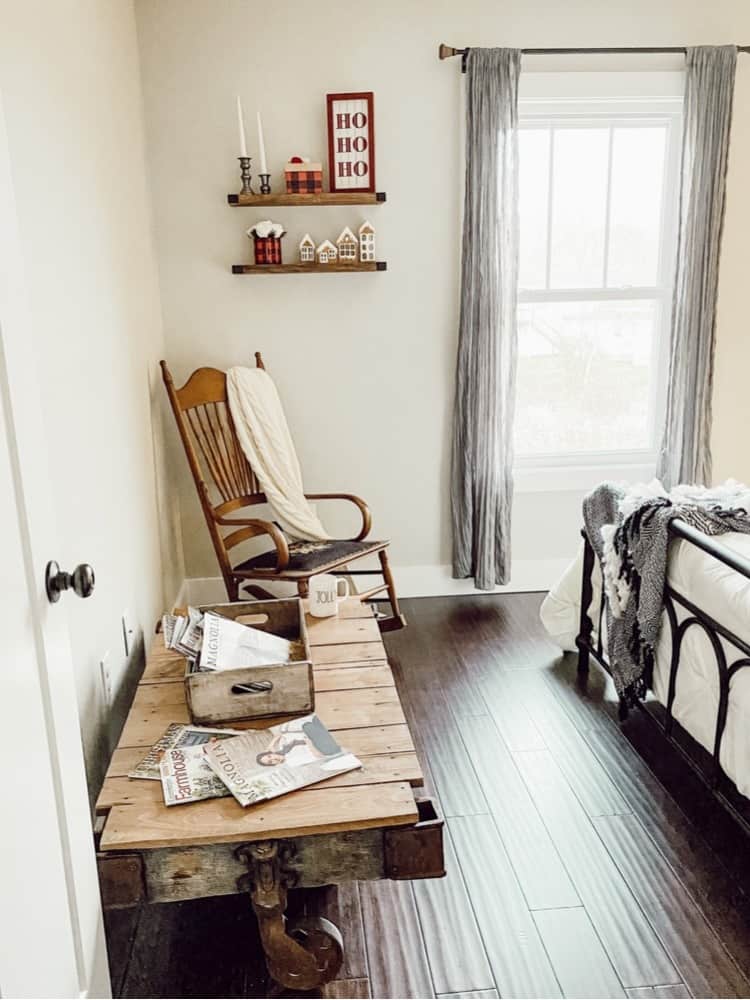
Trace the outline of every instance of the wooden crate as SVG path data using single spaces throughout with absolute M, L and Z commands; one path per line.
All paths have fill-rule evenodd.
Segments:
M 210 611 L 303 644 L 302 657 L 289 663 L 211 672 L 195 670 L 188 662 L 185 677 L 186 702 L 193 722 L 203 725 L 251 720 L 280 715 L 312 712 L 314 708 L 313 670 L 303 606 L 298 598 L 201 606 L 200 611 Z

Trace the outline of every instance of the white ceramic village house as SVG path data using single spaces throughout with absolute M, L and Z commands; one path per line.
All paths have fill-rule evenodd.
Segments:
M 317 245 L 309 233 L 305 234 L 298 246 L 300 264 L 310 264 L 317 262 L 323 264 L 334 263 L 338 261 L 353 264 L 357 262 L 375 262 L 375 230 L 371 223 L 365 220 L 359 228 L 357 236 L 348 225 L 343 229 L 335 243 L 328 239 Z
M 316 254 L 318 263 L 322 264 L 335 263 L 338 257 L 338 251 L 336 247 L 330 240 L 326 239 L 317 247 Z
M 375 262 L 375 231 L 373 226 L 368 221 L 364 221 L 358 230 L 359 240 L 359 256 L 361 262 Z
M 299 259 L 300 263 L 314 263 L 315 259 L 316 245 L 309 233 L 302 238 L 299 244 Z
M 338 252 L 339 260 L 352 263 L 356 262 L 358 254 L 358 239 L 349 227 L 345 227 L 336 241 Z

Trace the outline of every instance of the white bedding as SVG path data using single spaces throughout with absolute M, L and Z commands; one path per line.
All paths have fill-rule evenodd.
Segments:
M 750 580 L 683 540 L 676 540 L 671 546 L 668 567 L 668 581 L 674 589 L 745 641 L 750 641 Z M 702 629 L 694 625 L 683 638 L 673 714 L 685 729 L 712 753 L 719 697 L 718 670 L 711 644 Z M 750 797 L 750 670 L 749 666 L 740 669 L 733 679 L 730 691 L 727 721 L 721 748 L 721 765 L 743 795 Z M 574 650 L 579 626 L 582 552 L 543 601 L 541 611 L 542 621 L 551 638 L 564 650 Z M 666 705 L 671 651 L 670 629 L 665 617 L 657 646 L 653 686 L 655 696 Z M 717 541 L 750 559 L 750 534 L 726 533 Z M 591 618 L 596 621 L 601 589 L 600 570 L 596 563 Z M 729 664 L 743 654 L 733 646 L 722 639 Z M 688 614 L 677 604 L 678 619 Z

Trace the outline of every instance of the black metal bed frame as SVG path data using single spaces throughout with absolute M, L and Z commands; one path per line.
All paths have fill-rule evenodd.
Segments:
M 641 703 L 639 707 L 660 727 L 666 737 L 677 749 L 714 795 L 750 835 L 750 801 L 740 793 L 721 767 L 720 754 L 727 717 L 729 694 L 732 680 L 739 670 L 750 665 L 750 643 L 737 636 L 667 583 L 664 592 L 664 605 L 671 632 L 672 645 L 667 698 L 663 721 Z M 701 628 L 708 637 L 715 657 L 719 681 L 719 700 L 712 753 L 708 751 L 693 739 L 673 716 L 673 710 L 682 641 L 687 631 L 694 626 Z M 607 673 L 611 673 L 603 648 L 602 625 L 605 608 L 604 591 L 597 614 L 598 622 L 596 644 L 592 640 L 594 623 L 588 612 L 594 595 L 592 577 L 596 555 L 584 531 L 584 552 L 579 633 L 576 640 L 578 651 L 578 673 L 582 678 L 587 675 L 591 656 Z M 674 519 L 669 528 L 671 535 L 695 546 L 750 580 L 750 560 L 746 559 L 679 519 Z M 742 654 L 732 660 L 721 642 L 722 637 Z M 620 721 L 628 718 L 628 707 L 620 701 Z M 678 620 L 676 604 L 689 613 L 682 621 Z

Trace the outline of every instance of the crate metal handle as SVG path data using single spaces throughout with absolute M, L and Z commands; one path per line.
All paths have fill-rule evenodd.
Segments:
M 270 692 L 273 688 L 273 682 L 269 680 L 262 680 L 264 681 L 251 682 L 247 684 L 236 684 L 232 686 L 231 693 L 238 695 L 243 694 L 257 694 Z

